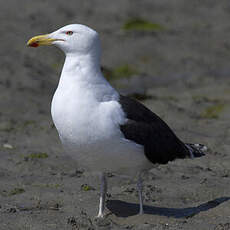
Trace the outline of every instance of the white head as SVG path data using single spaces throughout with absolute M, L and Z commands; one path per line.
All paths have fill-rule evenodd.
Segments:
M 86 26 L 79 24 L 72 24 L 63 27 L 52 33 L 43 35 L 36 36 L 30 39 L 27 43 L 27 45 L 33 47 L 37 47 L 41 45 L 54 45 L 61 49 L 67 55 L 71 54 L 82 55 L 87 55 L 100 56 L 101 50 L 99 36 L 97 32 L 90 28 Z

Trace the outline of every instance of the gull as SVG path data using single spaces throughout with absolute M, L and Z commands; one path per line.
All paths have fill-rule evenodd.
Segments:
M 106 173 L 111 172 L 121 175 L 125 175 L 137 180 L 137 185 L 140 206 L 139 213 L 144 214 L 142 193 L 143 185 L 143 175 L 145 171 L 152 168 L 155 163 L 164 164 L 177 158 L 191 158 L 203 156 L 204 152 L 207 148 L 203 145 L 199 144 L 185 144 L 178 138 L 165 122 L 154 113 L 138 101 L 119 94 L 108 82 L 104 77 L 101 71 L 100 63 L 101 55 L 101 47 L 98 33 L 94 30 L 84 25 L 78 24 L 72 24 L 63 27 L 54 32 L 48 34 L 36 36 L 30 39 L 27 43 L 28 46 L 35 47 L 46 45 L 54 45 L 63 51 L 66 57 L 58 85 L 52 100 L 51 109 L 52 118 L 58 132 L 61 141 L 67 153 L 83 167 L 91 172 L 100 173 L 101 185 L 98 218 L 104 217 L 105 213 L 105 201 L 107 189 L 107 184 Z

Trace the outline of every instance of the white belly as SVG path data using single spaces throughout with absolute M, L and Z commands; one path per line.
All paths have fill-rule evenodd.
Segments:
M 133 175 L 144 169 L 150 165 L 148 161 L 144 155 L 143 146 L 134 143 L 134 142 L 126 140 L 119 128 L 119 125 L 124 123 L 126 118 L 125 117 L 118 102 L 116 101 L 99 102 L 87 100 L 87 104 L 83 97 L 83 99 L 79 100 L 68 98 L 68 100 L 64 97 L 56 92 L 52 102 L 52 108 L 51 110 L 54 123 L 58 131 L 61 140 L 67 152 L 80 166 L 92 171 L 108 171 L 126 175 Z
M 148 161 L 144 155 L 143 151 L 143 147 L 141 145 L 137 145 L 124 139 L 109 139 L 101 140 L 96 143 L 92 143 L 84 146 L 80 146 L 76 143 L 70 143 L 66 140 L 61 137 L 62 141 L 67 153 L 75 160 L 77 161 L 78 165 L 90 171 L 97 172 L 113 172 L 118 174 L 131 176 L 135 176 L 141 171 L 152 166 Z

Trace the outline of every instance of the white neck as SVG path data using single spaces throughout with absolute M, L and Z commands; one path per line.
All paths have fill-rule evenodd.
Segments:
M 82 93 L 82 97 L 85 94 L 89 94 L 97 100 L 107 101 L 107 98 L 112 99 L 118 99 L 118 93 L 111 86 L 104 77 L 101 71 L 99 58 L 95 56 L 87 54 L 85 55 L 77 55 L 68 54 L 66 57 L 61 76 L 58 87 L 60 89 L 69 91 L 71 88 L 78 91 L 80 90 Z
M 62 72 L 62 76 L 64 72 L 65 73 L 69 73 L 64 75 L 66 76 L 75 77 L 77 81 L 91 81 L 96 77 L 91 75 L 92 71 L 95 75 L 95 72 L 97 75 L 101 75 L 100 66 L 98 59 L 91 55 L 80 55 L 76 56 L 72 54 L 67 54 L 66 57 Z

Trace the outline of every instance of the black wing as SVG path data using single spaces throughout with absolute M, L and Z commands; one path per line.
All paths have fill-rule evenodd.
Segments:
M 127 123 L 120 126 L 120 128 L 126 139 L 132 140 L 133 141 L 144 146 L 144 151 L 147 158 L 153 163 L 159 163 L 163 164 L 168 162 L 177 158 L 184 158 L 190 155 L 188 150 L 183 142 L 179 140 L 172 130 L 170 129 L 168 125 L 155 114 L 143 105 L 137 101 L 128 97 L 120 95 L 119 101 L 128 119 Z

